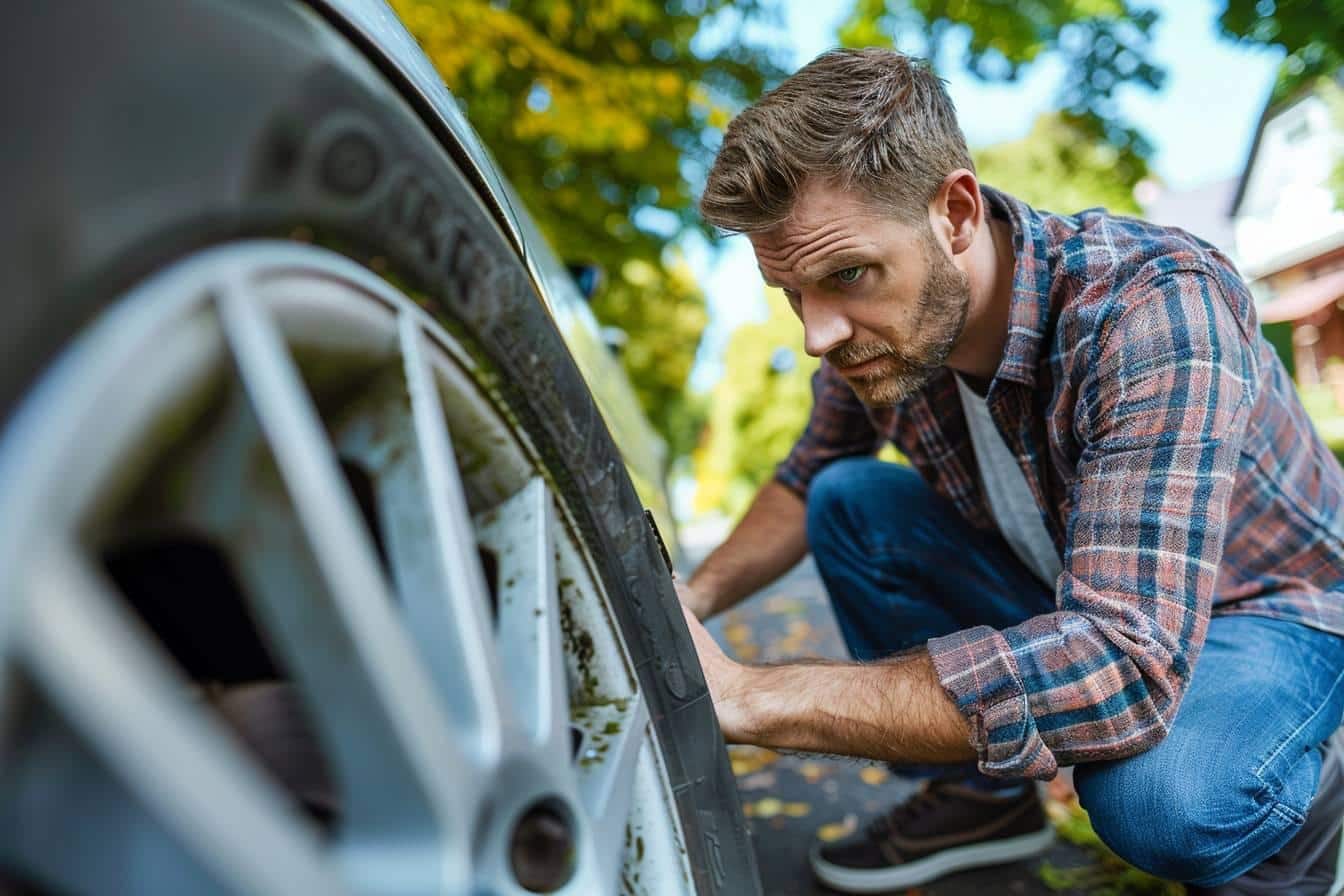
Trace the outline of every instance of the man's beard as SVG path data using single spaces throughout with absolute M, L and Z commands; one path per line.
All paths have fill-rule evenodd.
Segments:
M 882 358 L 874 371 L 846 379 L 864 404 L 874 407 L 895 405 L 923 387 L 946 362 L 964 328 L 969 308 L 969 280 L 946 256 L 931 234 L 926 232 L 924 243 L 927 273 L 918 298 L 912 333 L 905 345 L 897 346 L 886 341 L 846 343 L 827 353 L 825 357 L 836 368 L 845 368 Z

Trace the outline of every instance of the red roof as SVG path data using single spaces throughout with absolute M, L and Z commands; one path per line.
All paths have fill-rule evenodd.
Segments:
M 1271 323 L 1301 319 L 1331 304 L 1344 297 L 1344 270 L 1337 270 L 1317 278 L 1300 283 L 1281 292 L 1274 299 L 1258 307 L 1258 315 L 1261 323 Z

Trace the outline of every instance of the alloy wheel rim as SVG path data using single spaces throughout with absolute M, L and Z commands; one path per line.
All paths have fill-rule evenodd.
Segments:
M 118 300 L 76 340 L 31 393 L 0 440 L 0 565 L 10 582 L 0 606 L 0 685 L 12 705 L 32 707 L 1 720 L 0 791 L 15 834 L 0 850 L 9 866 L 79 889 L 112 861 L 106 844 L 82 863 L 78 835 L 55 848 L 35 835 L 22 813 L 73 793 L 131 833 L 165 889 L 187 881 L 201 893 L 613 893 L 655 879 L 660 893 L 691 890 L 679 822 L 638 680 L 576 524 L 551 490 L 529 439 L 485 392 L 479 361 L 415 302 L 349 259 L 305 244 L 253 241 L 212 248 L 172 265 Z M 330 838 L 300 820 L 273 784 L 235 748 L 124 602 L 107 558 L 184 533 L 226 561 L 267 644 L 296 684 L 341 790 L 342 817 Z M 372 486 L 371 512 L 349 479 L 353 468 Z

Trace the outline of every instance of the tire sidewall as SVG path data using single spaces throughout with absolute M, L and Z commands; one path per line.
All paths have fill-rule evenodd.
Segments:
M 636 668 L 673 789 L 699 894 L 759 893 L 755 862 L 711 702 L 669 577 L 617 449 L 521 260 L 437 139 L 392 86 L 334 27 L 298 3 L 152 0 L 134 17 L 101 9 L 97 3 L 68 3 L 19 23 L 4 76 L 23 68 L 42 97 L 0 99 L 0 114 L 32 143 L 0 170 L 0 193 L 14 212 L 0 237 L 0 286 L 8 297 L 0 311 L 0 411 L 3 421 L 60 350 L 85 324 L 138 280 L 195 250 L 238 239 L 273 236 L 310 240 L 346 255 L 386 277 L 423 305 L 474 354 L 491 393 L 527 433 L 587 544 Z M 60 36 L 83 63 L 79 77 L 58 69 L 34 78 L 32 68 L 64 65 L 49 44 Z M 124 128 L 116 115 L 133 109 L 135 129 Z

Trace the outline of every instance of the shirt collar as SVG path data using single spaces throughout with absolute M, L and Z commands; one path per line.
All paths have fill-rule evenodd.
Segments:
M 981 185 L 981 190 L 992 215 L 1007 220 L 1011 227 L 1015 261 L 1009 319 L 1009 331 L 1004 354 L 993 379 L 1013 381 L 1030 387 L 1036 384 L 1036 373 L 1051 313 L 1051 268 L 1049 260 L 1049 238 L 1041 215 L 1025 203 L 986 185 Z

